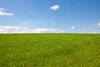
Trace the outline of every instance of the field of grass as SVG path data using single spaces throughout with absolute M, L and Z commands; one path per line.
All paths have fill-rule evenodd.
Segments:
M 100 34 L 52 34 L 54 33 L 50 34 L 49 33 L 47 34 L 0 34 L 0 67 L 100 67 Z

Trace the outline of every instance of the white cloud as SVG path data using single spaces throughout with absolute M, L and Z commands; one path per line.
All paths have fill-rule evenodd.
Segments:
M 57 10 L 61 7 L 58 5 L 54 5 L 49 8 L 52 10 Z
M 77 28 L 74 26 L 72 26 L 73 31 L 75 29 Z
M 100 22 L 95 25 L 100 26 Z
M 55 29 L 44 28 L 40 28 L 32 29 L 27 27 L 23 27 L 13 26 L 0 26 L 0 33 L 62 33 L 64 31 Z
M 1 11 L 6 9 L 4 9 L 4 8 L 0 8 Z
M 0 16 L 11 16 L 15 14 L 11 13 L 4 12 L 5 8 L 0 8 Z

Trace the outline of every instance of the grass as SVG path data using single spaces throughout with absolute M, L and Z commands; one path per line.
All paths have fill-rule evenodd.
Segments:
M 47 34 L 0 34 L 0 67 L 100 67 L 100 34 L 52 34 L 54 33 L 50 34 L 49 33 Z

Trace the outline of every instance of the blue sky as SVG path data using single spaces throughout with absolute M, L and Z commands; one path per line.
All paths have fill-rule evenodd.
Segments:
M 1 28 L 0 32 L 2 33 L 6 33 L 15 32 L 15 33 L 20 32 L 18 33 L 22 32 L 26 33 L 30 32 L 43 33 L 47 32 L 52 33 L 80 33 L 78 32 L 85 33 L 92 33 L 97 32 L 95 33 L 100 33 L 100 0 L 0 0 L 1 15 L 0 16 L 0 28 Z

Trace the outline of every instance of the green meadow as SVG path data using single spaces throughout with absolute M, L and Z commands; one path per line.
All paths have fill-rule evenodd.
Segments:
M 61 33 L 63 34 L 51 33 L 43 33 L 41 34 L 0 34 L 0 67 L 100 67 L 100 34 L 67 34 Z

